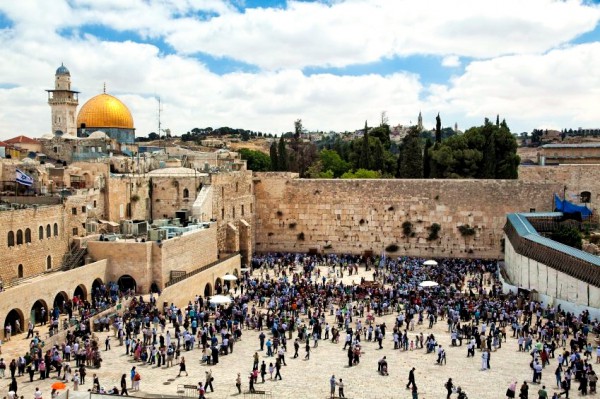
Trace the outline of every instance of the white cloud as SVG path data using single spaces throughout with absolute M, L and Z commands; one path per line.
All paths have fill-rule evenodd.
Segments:
M 442 59 L 441 65 L 445 67 L 458 67 L 462 64 L 459 57 L 454 55 L 449 55 L 451 56 L 447 56 Z
M 50 114 L 44 90 L 53 87 L 54 72 L 62 60 L 71 71 L 74 89 L 81 91 L 80 103 L 101 92 L 103 83 L 131 108 L 139 136 L 157 130 L 157 95 L 163 102 L 163 126 L 178 135 L 196 127 L 232 126 L 274 133 L 293 130 L 293 121 L 301 117 L 307 129 L 350 130 L 361 127 L 366 119 L 375 124 L 384 109 L 393 123 L 409 123 L 422 109 L 426 127 L 432 125 L 439 110 L 445 127 L 457 121 L 462 129 L 499 113 L 516 132 L 540 126 L 573 127 L 600 127 L 600 119 L 594 106 L 600 102 L 600 69 L 589 67 L 600 63 L 600 43 L 567 46 L 561 43 L 594 26 L 599 11 L 573 1 L 551 3 L 541 0 L 518 4 L 522 11 L 518 13 L 512 0 L 499 4 L 492 14 L 480 1 L 468 2 L 469 9 L 450 2 L 432 3 L 397 1 L 332 1 L 327 4 L 291 2 L 287 9 L 259 9 L 238 13 L 227 1 L 124 2 L 80 0 L 78 9 L 71 9 L 66 2 L 39 2 L 36 8 L 27 2 L 0 4 L 0 8 L 14 21 L 14 27 L 0 32 L 0 139 L 22 134 L 37 136 L 50 132 Z M 343 65 L 376 60 L 396 54 L 439 54 L 445 67 L 455 65 L 469 57 L 487 57 L 464 65 L 464 72 L 447 82 L 429 86 L 420 76 L 399 71 L 390 75 L 338 76 L 331 74 L 306 75 L 301 69 L 303 65 Z M 95 18 L 116 29 L 130 29 L 143 35 L 166 38 L 184 52 L 164 56 L 154 44 L 108 41 L 81 33 L 64 38 L 57 33 L 61 27 L 92 23 Z M 254 73 L 231 73 L 220 76 L 209 71 L 200 61 L 186 54 L 202 47 L 204 51 L 228 56 L 265 67 Z M 221 15 L 201 22 L 194 15 L 204 11 Z
M 340 67 L 377 61 L 385 57 L 421 54 L 444 55 L 450 54 L 478 58 L 486 58 L 515 53 L 544 52 L 594 28 L 600 19 L 600 9 L 596 6 L 584 5 L 577 1 L 531 0 L 508 0 L 501 2 L 474 0 L 451 1 L 443 0 L 422 1 L 402 0 L 356 0 L 327 4 L 312 2 L 289 2 L 287 9 L 254 9 L 241 13 L 232 13 L 205 21 L 187 19 L 166 35 L 166 41 L 179 51 L 189 54 L 202 52 L 217 56 L 226 56 L 268 69 L 301 68 L 308 66 L 327 66 Z

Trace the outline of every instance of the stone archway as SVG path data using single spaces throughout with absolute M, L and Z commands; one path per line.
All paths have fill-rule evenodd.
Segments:
M 215 281 L 215 291 L 217 295 L 221 295 L 223 291 L 223 282 L 221 278 L 217 278 Z
M 206 283 L 206 284 L 204 288 L 204 296 L 205 298 L 211 296 L 212 294 L 212 287 L 210 283 Z
M 11 324 L 12 331 L 12 335 L 17 334 L 16 321 L 18 320 L 22 331 L 25 321 L 23 313 L 20 309 L 16 308 L 10 310 L 6 316 L 5 320 L 3 334 L 6 339 L 6 326 Z
M 65 308 L 64 308 L 69 299 L 68 295 L 65 291 L 60 291 L 55 297 L 53 303 L 53 308 L 58 308 L 61 313 L 65 313 Z
M 92 290 L 91 295 L 94 296 L 98 295 L 100 292 L 101 288 L 104 284 L 104 283 L 101 278 L 97 278 L 93 281 L 92 286 Z
M 49 315 L 47 303 L 42 299 L 35 301 L 31 308 L 30 315 L 30 319 L 33 324 L 39 323 L 44 325 L 48 320 Z
M 88 294 L 87 289 L 84 284 L 80 284 L 75 288 L 74 292 L 73 297 L 77 297 L 83 301 L 88 300 Z
M 121 291 L 123 291 L 132 290 L 134 294 L 136 291 L 137 284 L 135 279 L 130 275 L 123 275 L 119 277 L 118 282 L 119 287 Z

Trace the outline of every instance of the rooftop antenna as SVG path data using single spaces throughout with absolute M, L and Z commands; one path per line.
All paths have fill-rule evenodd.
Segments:
M 161 114 L 162 110 L 161 101 L 160 97 L 157 97 L 158 103 L 158 129 L 159 141 L 159 145 L 160 147 L 161 139 Z M 163 149 L 165 146 L 163 141 L 163 143 Z

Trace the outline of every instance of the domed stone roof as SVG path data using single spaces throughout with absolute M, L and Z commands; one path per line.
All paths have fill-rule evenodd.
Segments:
M 70 77 L 70 73 L 68 69 L 61 63 L 61 65 L 56 71 L 55 75 L 69 75 Z
M 115 97 L 105 93 L 102 93 L 88 100 L 82 107 L 78 114 L 77 121 L 77 127 L 81 127 L 84 123 L 86 128 L 114 128 L 133 129 L 134 125 L 132 116 L 127 106 Z

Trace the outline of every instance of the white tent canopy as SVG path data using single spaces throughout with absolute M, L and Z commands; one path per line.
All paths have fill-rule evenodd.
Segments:
M 231 297 L 222 295 L 216 295 L 212 297 L 211 297 L 209 301 L 210 303 L 217 304 L 228 304 L 232 302 L 232 301 Z
M 437 286 L 440 285 L 436 282 L 432 281 L 424 281 L 419 284 L 420 287 L 426 287 L 424 288 Z
M 424 262 L 423 265 L 428 265 L 435 266 L 439 264 L 434 260 L 428 260 Z

